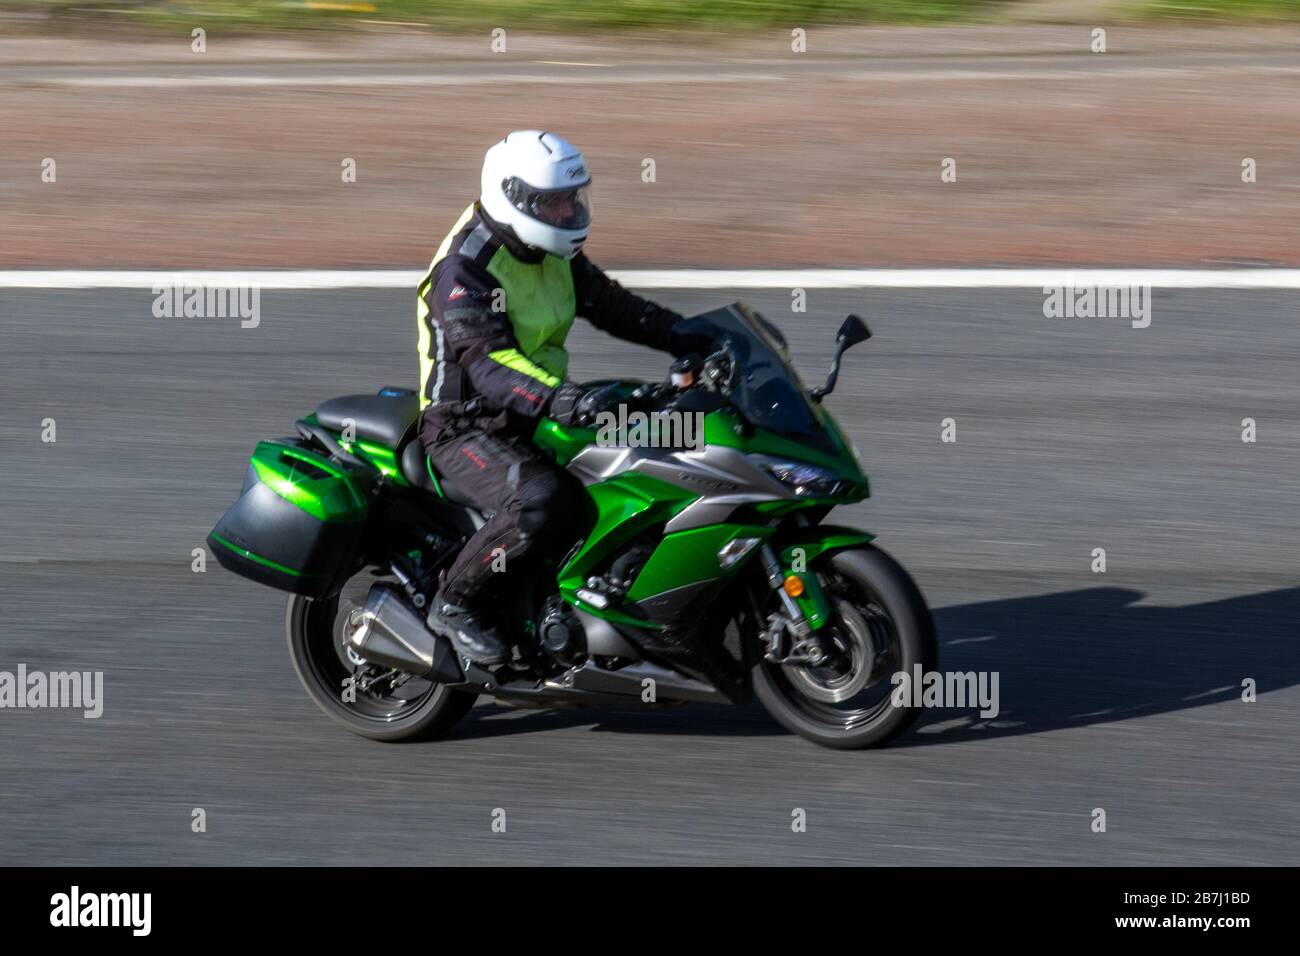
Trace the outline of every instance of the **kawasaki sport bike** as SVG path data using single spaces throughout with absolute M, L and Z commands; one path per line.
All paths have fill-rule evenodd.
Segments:
M 257 444 L 239 497 L 208 537 L 209 548 L 228 570 L 289 593 L 285 627 L 292 661 L 308 693 L 330 717 L 358 734 L 384 741 L 427 739 L 446 732 L 484 694 L 510 706 L 670 707 L 690 703 L 746 705 L 755 697 L 787 729 L 829 748 L 880 746 L 906 729 L 920 715 L 916 703 L 894 693 L 892 675 L 937 669 L 937 646 L 931 614 L 915 582 L 864 532 L 826 522 L 831 510 L 868 497 L 868 479 L 823 401 L 834 389 L 844 351 L 871 335 L 856 315 L 844 320 L 826 385 L 804 389 L 779 329 L 747 307 L 737 304 L 680 321 L 678 328 L 713 351 L 676 361 L 666 382 L 599 382 L 620 406 L 620 420 L 694 421 L 699 430 L 690 443 L 633 440 L 639 430 L 563 426 L 547 418 L 537 424 L 532 441 L 585 487 L 588 511 L 563 558 L 509 574 L 494 609 L 515 648 L 510 662 L 487 670 L 462 657 L 424 622 L 442 573 L 487 516 L 466 504 L 457 488 L 434 471 L 417 437 L 420 403 L 414 391 L 397 388 L 328 400 L 297 423 L 295 435 Z

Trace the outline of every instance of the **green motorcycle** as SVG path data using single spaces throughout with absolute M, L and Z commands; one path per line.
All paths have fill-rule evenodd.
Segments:
M 448 730 L 483 693 L 514 706 L 674 706 L 689 702 L 746 704 L 754 694 L 784 727 L 824 746 L 850 749 L 880 745 L 906 729 L 920 713 L 911 701 L 895 702 L 893 674 L 937 669 L 937 646 L 931 614 L 915 582 L 863 532 L 822 523 L 833 507 L 864 500 L 869 486 L 851 448 L 821 401 L 833 390 L 844 351 L 871 334 L 855 315 L 843 322 L 826 385 L 806 391 L 793 369 L 781 331 L 740 303 L 684 320 L 681 329 L 715 345 L 711 355 L 680 360 L 665 383 L 603 382 L 620 409 L 618 420 L 571 428 L 542 419 L 533 441 L 583 483 L 590 509 L 562 560 L 509 574 L 497 608 L 516 645 L 514 660 L 489 670 L 458 657 L 448 641 L 426 629 L 425 613 L 443 571 L 485 518 L 434 471 L 418 440 L 419 397 L 405 388 L 331 399 L 296 424 L 297 435 L 257 444 L 239 498 L 210 533 L 208 546 L 226 569 L 289 593 L 286 628 L 293 663 L 307 691 L 329 716 L 358 734 L 386 742 L 430 738 Z

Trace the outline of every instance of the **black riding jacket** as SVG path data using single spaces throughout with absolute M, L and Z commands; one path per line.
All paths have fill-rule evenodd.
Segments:
M 493 221 L 476 202 L 463 215 L 443 242 L 418 290 L 418 310 L 422 404 L 426 407 L 424 432 L 426 443 L 467 415 L 490 427 L 504 427 L 508 421 L 523 425 L 545 414 L 567 378 L 568 355 L 563 343 L 576 315 L 618 338 L 681 355 L 683 351 L 672 329 L 681 315 L 628 292 L 581 253 L 568 261 L 522 244 L 511 230 Z

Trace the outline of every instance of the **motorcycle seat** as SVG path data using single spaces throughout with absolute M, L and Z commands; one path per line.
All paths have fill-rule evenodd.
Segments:
M 414 438 L 420 416 L 420 402 L 417 394 L 387 395 L 364 394 L 343 396 L 324 401 L 316 410 L 317 419 L 325 428 L 342 433 L 349 419 L 355 426 L 355 434 L 358 439 L 379 444 L 397 450 Z
M 419 397 L 413 393 L 400 395 L 368 394 L 343 396 L 324 401 L 315 412 L 321 425 L 333 431 L 342 432 L 350 419 L 358 439 L 383 445 L 400 452 L 399 462 L 404 477 L 415 487 L 437 495 L 440 487 L 442 497 L 451 502 L 472 509 L 473 505 L 454 483 L 440 476 L 435 484 L 424 450 L 416 435 L 420 416 Z

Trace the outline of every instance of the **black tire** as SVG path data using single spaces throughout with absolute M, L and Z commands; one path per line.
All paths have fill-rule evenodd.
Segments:
M 835 553 L 816 568 L 829 594 L 836 593 L 835 600 L 847 605 L 839 625 L 860 634 L 865 628 L 874 648 L 880 634 L 892 627 L 888 651 L 873 659 L 864 686 L 885 694 L 879 703 L 857 709 L 837 709 L 834 705 L 810 698 L 797 686 L 807 678 L 790 679 L 790 666 L 765 661 L 762 649 L 756 646 L 751 671 L 754 692 L 771 715 L 789 730 L 823 746 L 840 749 L 856 749 L 881 746 L 907 729 L 919 717 L 921 708 L 893 705 L 888 692 L 894 690 L 889 677 L 900 670 L 910 671 L 919 662 L 924 673 L 938 669 L 938 648 L 932 616 L 921 592 L 906 571 L 886 553 L 869 545 L 859 549 Z M 850 624 L 854 614 L 863 625 Z
M 412 677 L 404 686 L 405 695 L 354 694 L 357 703 L 345 702 L 341 683 L 356 665 L 346 657 L 340 626 L 352 608 L 361 602 L 374 577 L 364 573 L 346 584 L 340 596 L 326 601 L 313 601 L 296 595 L 289 598 L 286 614 L 286 635 L 293 667 L 308 694 L 333 721 L 364 737 L 385 742 L 405 742 L 432 739 L 443 734 L 470 710 L 478 695 Z

